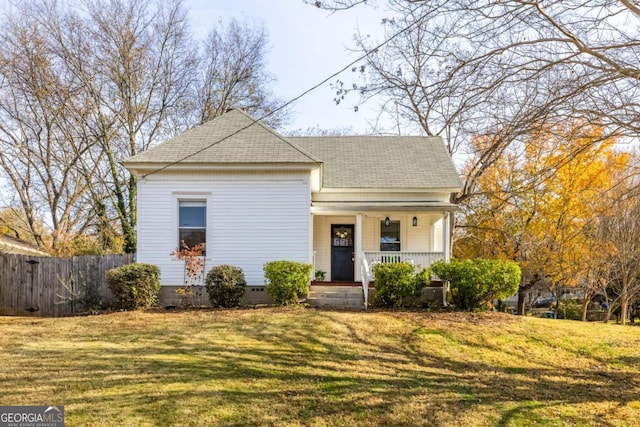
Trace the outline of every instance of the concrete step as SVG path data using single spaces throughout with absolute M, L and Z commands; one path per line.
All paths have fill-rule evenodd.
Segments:
M 362 288 L 353 286 L 312 286 L 309 291 L 309 295 L 326 295 L 349 296 L 353 296 L 362 295 Z
M 362 292 L 361 290 L 358 292 L 330 291 L 324 291 L 320 292 L 316 291 L 312 291 L 308 293 L 308 298 L 336 298 L 341 299 L 358 298 L 362 298 Z
M 333 296 L 319 295 L 307 295 L 307 301 L 311 300 L 315 300 L 332 301 L 337 303 L 340 301 L 362 301 L 364 300 L 362 295 L 356 296 L 339 296 L 331 295 Z
M 318 308 L 329 308 L 349 310 L 360 310 L 364 308 L 364 301 L 361 288 L 356 286 L 314 286 L 310 288 L 307 299 L 310 306 Z

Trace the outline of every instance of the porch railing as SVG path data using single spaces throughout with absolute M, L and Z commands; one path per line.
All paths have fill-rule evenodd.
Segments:
M 375 279 L 373 272 L 373 265 L 377 263 L 387 263 L 408 262 L 413 265 L 416 272 L 420 271 L 424 268 L 429 267 L 433 262 L 445 259 L 443 252 L 406 252 L 384 251 L 367 251 L 360 252 L 361 264 L 361 275 L 365 309 L 366 310 L 368 306 L 368 290 L 370 281 Z M 447 300 L 448 284 L 443 283 L 443 306 L 447 308 Z
M 375 279 L 373 272 L 373 265 L 379 263 L 407 262 L 413 265 L 414 270 L 418 272 L 428 267 L 436 261 L 444 260 L 444 252 L 401 252 L 379 251 L 376 252 L 366 251 L 360 253 L 361 263 L 362 291 L 364 295 L 364 306 L 366 311 L 368 304 L 369 282 Z M 447 283 L 443 283 L 442 296 L 442 306 L 447 307 L 447 294 L 449 287 Z M 439 279 L 432 275 L 432 279 Z
M 416 271 L 419 271 L 430 266 L 435 261 L 444 259 L 444 252 L 407 252 L 385 251 L 365 251 L 364 256 L 369 267 L 376 263 L 387 263 L 408 262 L 413 265 Z

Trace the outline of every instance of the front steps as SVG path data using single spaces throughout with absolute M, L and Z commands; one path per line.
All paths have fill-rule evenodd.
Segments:
M 358 285 L 321 285 L 313 284 L 310 288 L 307 299 L 307 303 L 312 307 L 319 308 L 324 308 L 348 310 L 364 310 L 364 301 L 362 287 Z

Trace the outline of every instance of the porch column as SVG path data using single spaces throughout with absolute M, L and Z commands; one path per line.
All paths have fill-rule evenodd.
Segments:
M 311 280 L 315 279 L 315 272 L 316 268 L 315 263 L 315 258 L 316 252 L 314 249 L 314 215 L 310 213 L 309 226 L 309 260 L 312 265 Z
M 442 229 L 443 237 L 442 235 L 444 258 L 445 261 L 450 261 L 451 255 L 451 246 L 450 235 L 451 237 L 450 228 L 450 212 L 443 212 L 443 225 Z
M 444 259 L 447 263 L 451 258 L 450 222 L 450 212 L 443 212 L 443 245 Z M 447 295 L 449 288 L 449 284 L 444 282 L 443 283 L 442 293 L 443 301 L 443 306 L 446 307 L 448 306 L 447 301 Z
M 355 272 L 354 276 L 356 281 L 361 281 L 361 264 L 362 260 L 360 254 L 362 250 L 362 214 L 356 214 L 354 248 Z

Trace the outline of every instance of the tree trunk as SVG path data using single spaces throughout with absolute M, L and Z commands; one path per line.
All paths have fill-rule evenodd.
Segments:
M 587 316 L 588 306 L 590 302 L 590 299 L 588 298 L 584 298 L 582 302 L 582 321 L 585 322 L 587 321 Z
M 522 289 L 519 289 L 518 294 L 517 307 L 516 314 L 524 316 L 525 314 L 525 305 L 526 291 Z
M 621 319 L 621 323 L 623 326 L 627 324 L 628 310 L 629 304 L 627 300 L 621 300 L 620 315 Z

